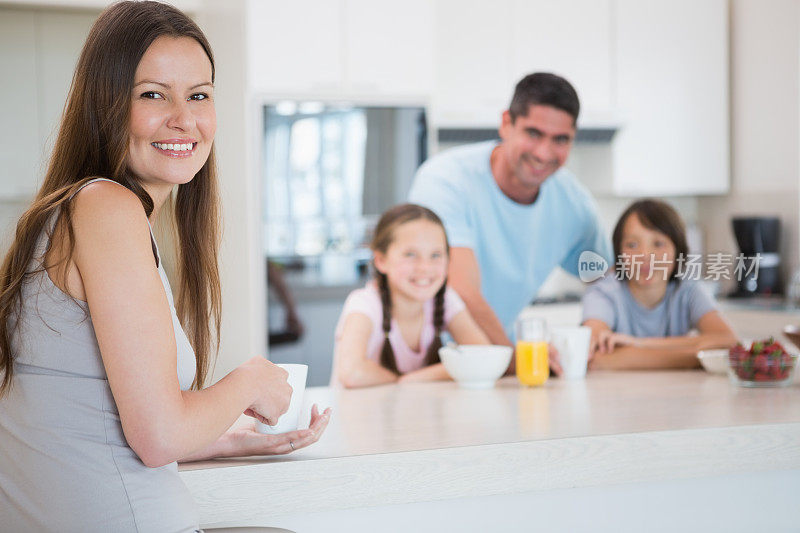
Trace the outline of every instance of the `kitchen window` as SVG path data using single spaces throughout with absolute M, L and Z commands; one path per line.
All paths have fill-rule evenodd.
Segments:
M 267 255 L 271 257 L 297 257 L 318 256 L 328 253 L 346 253 L 363 246 L 376 217 L 389 206 L 404 201 L 414 173 L 426 155 L 427 138 L 424 109 L 417 107 L 368 107 L 351 105 L 285 101 L 264 107 L 263 167 L 264 183 L 263 217 Z

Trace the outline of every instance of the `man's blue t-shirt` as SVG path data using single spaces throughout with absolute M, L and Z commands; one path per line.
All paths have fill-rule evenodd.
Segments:
M 611 260 L 610 244 L 601 227 L 594 202 L 589 193 L 570 172 L 562 168 L 545 180 L 534 203 L 529 205 L 519 204 L 507 197 L 495 182 L 490 165 L 490 155 L 498 143 L 491 141 L 451 149 L 425 162 L 417 172 L 409 196 L 409 201 L 432 209 L 443 220 L 451 247 L 465 247 L 473 250 L 480 269 L 482 295 L 497 315 L 510 338 L 513 323 L 518 314 L 535 296 L 539 288 L 555 267 L 560 266 L 574 275 L 578 275 L 578 258 L 585 249 Z

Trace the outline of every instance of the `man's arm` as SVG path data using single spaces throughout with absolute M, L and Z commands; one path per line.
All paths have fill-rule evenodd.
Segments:
M 470 313 L 477 324 L 487 335 L 491 344 L 513 346 L 496 314 L 483 297 L 480 288 L 480 269 L 474 253 L 471 249 L 462 247 L 455 247 L 450 249 L 450 262 L 448 276 L 448 283 L 461 297 Z M 557 351 L 551 345 L 550 350 L 550 367 L 556 375 L 560 375 L 562 371 Z M 514 375 L 516 367 L 516 353 L 507 368 L 506 375 Z M 508 289 L 513 291 L 513 286 Z
M 448 276 L 449 285 L 457 292 L 464 302 L 470 314 L 478 325 L 486 334 L 492 344 L 506 345 L 511 346 L 511 341 L 507 336 L 501 323 L 492 309 L 481 294 L 480 283 L 480 272 L 478 263 L 473 251 L 469 248 L 455 247 L 450 250 L 450 262 Z

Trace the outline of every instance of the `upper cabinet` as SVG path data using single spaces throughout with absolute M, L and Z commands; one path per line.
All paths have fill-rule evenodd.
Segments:
M 513 23 L 511 31 L 512 78 L 515 82 L 527 74 L 540 71 L 556 73 L 568 79 L 575 87 L 581 102 L 581 123 L 587 125 L 604 125 L 611 120 L 613 74 L 611 56 L 611 0 L 575 0 L 547 1 L 513 0 L 510 19 Z
M 0 171 L 2 175 L 0 182 L 0 197 L 7 199 L 21 199 L 32 194 L 39 179 L 42 150 L 40 143 L 38 116 L 36 53 L 36 25 L 34 11 L 1 9 L 0 17 L 0 72 L 13 74 L 0 83 L 0 131 Z
M 274 98 L 320 98 L 350 100 L 362 103 L 401 102 L 429 103 L 431 127 L 497 128 L 517 81 L 531 71 L 552 71 L 573 82 L 583 103 L 579 126 L 618 126 L 612 144 L 601 147 L 608 163 L 595 191 L 626 196 L 720 194 L 729 190 L 729 115 L 728 0 L 405 0 L 242 0 L 245 4 L 246 59 L 249 93 Z M 0 199 L 28 198 L 43 175 L 79 50 L 97 13 L 2 7 L 0 11 L 0 71 L 14 74 L 0 85 L 0 119 L 5 127 L 0 134 Z M 591 173 L 598 165 L 582 165 L 581 174 Z M 187 4 L 201 10 L 204 3 L 187 0 Z M 76 5 L 93 4 L 94 0 L 75 0 Z
M 434 54 L 436 70 L 430 122 L 435 126 L 471 126 L 498 127 L 502 111 L 506 109 L 513 90 L 512 59 L 508 36 L 511 23 L 511 4 L 507 1 L 487 2 L 483 0 L 435 0 L 437 22 Z
M 74 69 L 82 46 L 97 13 L 0 8 L 0 72 L 11 73 L 0 85 L 0 123 L 4 126 L 0 131 L 0 200 L 27 201 L 35 192 L 42 180 L 66 100 Z
M 289 2 L 273 0 L 251 0 L 249 4 L 248 27 L 250 84 L 253 92 L 278 96 L 310 96 L 358 99 L 414 99 L 421 102 L 429 97 L 433 81 L 433 63 L 434 7 L 429 0 L 407 0 L 403 2 L 388 0 L 300 0 Z
M 606 124 L 611 120 L 613 73 L 611 66 L 611 0 L 497 0 L 493 2 L 478 0 L 437 0 L 436 71 L 433 101 L 433 124 L 446 127 L 469 126 L 497 127 L 501 112 L 507 108 L 516 82 L 528 73 L 539 71 L 555 72 L 570 80 L 579 92 L 583 108 L 581 122 L 589 125 Z
M 729 187 L 729 109 L 728 2 L 724 0 L 669 0 L 614 0 L 614 61 L 616 65 L 616 99 L 621 127 L 613 142 L 614 193 L 627 195 L 723 194 Z
M 339 91 L 342 82 L 343 64 L 342 0 L 329 0 L 322 2 L 315 0 L 252 0 L 248 6 L 248 52 L 250 83 L 253 89 L 260 92 L 291 93 L 321 93 Z
M 496 0 L 491 3 L 478 0 L 437 0 L 436 70 L 431 121 L 435 127 L 498 127 L 501 113 L 508 105 L 516 82 L 527 73 L 544 70 L 560 74 L 572 82 L 581 97 L 580 127 L 617 127 L 610 151 L 611 171 L 591 180 L 596 191 L 626 196 L 720 194 L 729 189 L 728 0 L 594 0 Z
M 344 27 L 346 31 L 344 37 L 344 79 L 346 90 L 356 94 L 392 95 L 427 99 L 432 89 L 434 65 L 433 61 L 435 14 L 433 3 L 429 0 L 344 0 Z

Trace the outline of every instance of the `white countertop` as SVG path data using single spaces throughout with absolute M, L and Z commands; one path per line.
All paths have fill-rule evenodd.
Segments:
M 496 388 L 482 391 L 461 390 L 452 382 L 384 386 L 358 390 L 309 388 L 303 403 L 334 407 L 331 423 L 318 443 L 288 456 L 207 461 L 180 465 L 181 475 L 200 506 L 203 526 L 259 525 L 281 515 L 499 494 L 657 480 L 694 478 L 758 471 L 800 469 L 800 385 L 776 389 L 742 389 L 729 384 L 727 377 L 696 371 L 674 372 L 592 372 L 585 381 L 550 380 L 543 388 L 523 388 L 512 377 L 501 380 Z

